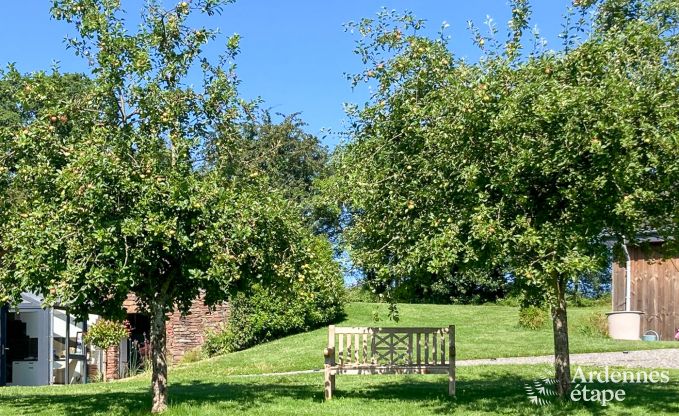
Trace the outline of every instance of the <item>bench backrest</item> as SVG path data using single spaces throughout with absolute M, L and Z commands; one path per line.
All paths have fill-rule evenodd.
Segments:
M 452 325 L 444 328 L 426 327 L 413 328 L 409 327 L 400 328 L 394 327 L 329 327 L 328 348 L 333 365 L 349 366 L 360 365 L 397 365 L 440 366 L 447 365 L 455 356 L 455 327 Z

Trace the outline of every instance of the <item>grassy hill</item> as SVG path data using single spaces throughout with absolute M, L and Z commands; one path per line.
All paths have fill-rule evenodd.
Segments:
M 628 399 L 621 403 L 611 404 L 604 408 L 597 404 L 572 404 L 535 407 L 528 403 L 523 385 L 549 372 L 549 366 L 495 366 L 459 367 L 458 399 L 447 398 L 446 376 L 338 376 L 336 398 L 327 404 L 322 402 L 322 374 L 244 377 L 240 375 L 320 368 L 328 330 L 322 329 L 291 336 L 243 351 L 193 363 L 175 366 L 170 372 L 170 389 L 171 407 L 167 415 L 274 415 L 323 414 L 359 415 L 502 414 L 679 414 L 677 403 L 679 372 L 671 372 L 672 383 L 659 385 L 625 385 Z M 373 312 L 379 305 L 354 303 L 347 306 L 347 317 L 340 325 L 401 326 L 443 326 L 454 323 L 457 327 L 458 359 L 550 354 L 552 350 L 551 330 L 547 327 L 538 331 L 523 330 L 517 327 L 518 308 L 498 306 L 400 305 L 400 323 L 383 320 L 377 323 L 373 322 Z M 78 386 L 22 387 L 0 388 L 0 415 L 140 415 L 148 412 L 150 402 L 148 374 L 126 380 Z M 578 329 L 589 314 L 606 308 L 575 308 L 570 310 L 571 346 L 574 353 L 585 352 L 674 347 L 675 343 L 622 342 L 583 335 Z M 381 314 L 387 313 L 382 304 Z
M 536 332 L 518 327 L 518 308 L 505 306 L 425 305 L 399 304 L 400 319 L 398 323 L 386 319 L 386 305 L 365 303 L 351 303 L 346 307 L 347 317 L 337 325 L 352 326 L 441 326 L 456 325 L 457 360 L 470 359 L 553 354 L 553 336 L 550 323 Z M 327 344 L 327 328 L 321 328 L 310 332 L 294 335 L 246 350 L 226 355 L 198 364 L 205 371 L 224 371 L 228 374 L 243 374 L 277 372 L 318 368 L 323 366 L 322 352 Z M 679 347 L 679 342 L 666 342 L 619 341 L 583 334 L 580 330 L 588 316 L 595 312 L 606 312 L 606 307 L 574 308 L 569 310 L 570 344 L 572 353 L 596 352 Z M 376 309 L 383 318 L 378 322 L 373 321 L 373 313 Z M 274 355 L 277 360 L 269 360 Z

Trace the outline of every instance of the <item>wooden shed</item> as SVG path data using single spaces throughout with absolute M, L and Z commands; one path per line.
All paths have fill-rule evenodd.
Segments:
M 643 312 L 641 319 L 641 335 L 648 330 L 656 331 L 662 340 L 673 340 L 679 324 L 679 258 L 662 259 L 658 249 L 662 242 L 655 241 L 642 248 L 635 246 L 626 246 L 629 257 L 623 262 L 614 262 L 612 270 L 612 305 L 613 311 L 621 311 L 630 310 Z M 627 308 L 627 270 L 628 264 L 630 269 L 629 298 L 630 304 Z

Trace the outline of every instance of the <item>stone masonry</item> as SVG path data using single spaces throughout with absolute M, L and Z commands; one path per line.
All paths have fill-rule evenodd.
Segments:
M 204 297 L 202 293 L 193 303 L 187 316 L 182 317 L 180 313 L 176 310 L 168 316 L 166 328 L 168 360 L 171 363 L 177 363 L 183 356 L 186 352 L 200 348 L 203 345 L 206 332 L 219 330 L 228 320 L 230 312 L 230 308 L 227 302 L 217 306 L 212 312 L 203 302 Z M 138 313 L 136 302 L 136 296 L 130 292 L 123 305 L 128 314 Z
M 120 355 L 118 346 L 114 346 L 107 349 L 105 353 L 105 375 L 104 380 L 107 381 L 119 379 L 119 359 Z

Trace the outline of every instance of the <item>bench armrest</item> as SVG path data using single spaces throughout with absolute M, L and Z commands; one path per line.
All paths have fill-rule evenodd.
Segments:
M 327 347 L 326 349 L 325 347 L 323 354 L 325 358 L 325 364 L 328 365 L 335 365 L 335 349 L 332 347 Z

